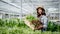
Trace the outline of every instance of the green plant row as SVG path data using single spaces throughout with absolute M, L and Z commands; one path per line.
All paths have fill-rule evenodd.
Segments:
M 50 31 L 60 31 L 60 25 L 56 24 L 55 23 L 57 22 L 53 22 L 49 21 L 48 23 L 48 27 L 47 30 Z
M 34 31 L 31 29 L 25 24 L 23 20 L 17 19 L 0 19 L 0 34 L 59 34 L 60 32 L 60 26 L 55 24 L 53 23 L 55 22 L 51 22 L 49 21 L 48 23 L 48 27 L 46 32 L 41 32 L 41 30 L 37 31 L 39 30 Z M 51 32 L 52 30 L 53 32 Z M 56 32 L 54 32 L 54 31 L 55 31 Z
M 15 19 L 0 19 L 0 27 L 11 27 L 9 28 L 18 27 L 25 26 L 24 21 L 17 18 L 18 19 L 13 18 Z

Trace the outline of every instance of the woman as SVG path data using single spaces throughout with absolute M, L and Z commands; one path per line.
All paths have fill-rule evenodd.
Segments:
M 40 19 L 38 20 L 42 22 L 41 23 L 44 25 L 39 27 L 43 29 L 40 30 L 45 31 L 46 31 L 47 27 L 48 19 L 45 12 L 45 9 L 41 7 L 39 7 L 35 10 L 37 10 L 37 17 Z

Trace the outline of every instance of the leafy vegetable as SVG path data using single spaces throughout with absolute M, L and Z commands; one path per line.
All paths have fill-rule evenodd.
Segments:
M 59 30 L 60 26 L 57 24 L 55 24 L 55 22 L 48 21 L 50 22 L 48 22 L 48 26 L 47 30 L 50 31 L 56 31 L 60 30 L 60 28 Z
M 37 18 L 31 15 L 27 15 L 26 18 L 28 20 L 31 22 L 33 20 L 39 20 Z
M 48 23 L 48 27 L 47 30 L 49 31 L 43 32 L 39 31 L 41 30 L 37 31 L 39 30 L 34 31 L 29 28 L 29 27 L 25 25 L 24 21 L 19 19 L 0 19 L 0 34 L 53 34 L 51 33 L 56 34 L 60 34 L 60 25 L 54 24 L 54 22 L 50 22 Z M 52 31 L 58 31 L 56 32 L 50 32 Z M 16 27 L 15 28 L 15 26 L 16 26 Z

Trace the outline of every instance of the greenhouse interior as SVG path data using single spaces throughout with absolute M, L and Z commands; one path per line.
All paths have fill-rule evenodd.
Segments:
M 60 34 L 60 0 L 0 0 L 0 34 Z M 37 18 L 37 13 L 36 8 L 38 7 L 43 7 L 45 10 L 46 15 L 48 19 L 48 22 L 47 31 L 42 32 L 41 30 L 35 30 L 31 29 L 34 28 L 29 26 L 31 26 L 28 21 L 25 23 L 25 19 L 26 19 L 30 21 L 34 20 L 33 19 L 37 20 L 34 18 Z M 28 18 L 29 19 L 27 19 L 27 18 Z

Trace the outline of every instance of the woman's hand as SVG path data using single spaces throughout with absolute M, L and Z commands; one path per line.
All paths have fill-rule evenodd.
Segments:
M 35 30 L 39 30 L 43 28 L 43 25 L 41 25 L 37 27 L 36 26 Z

